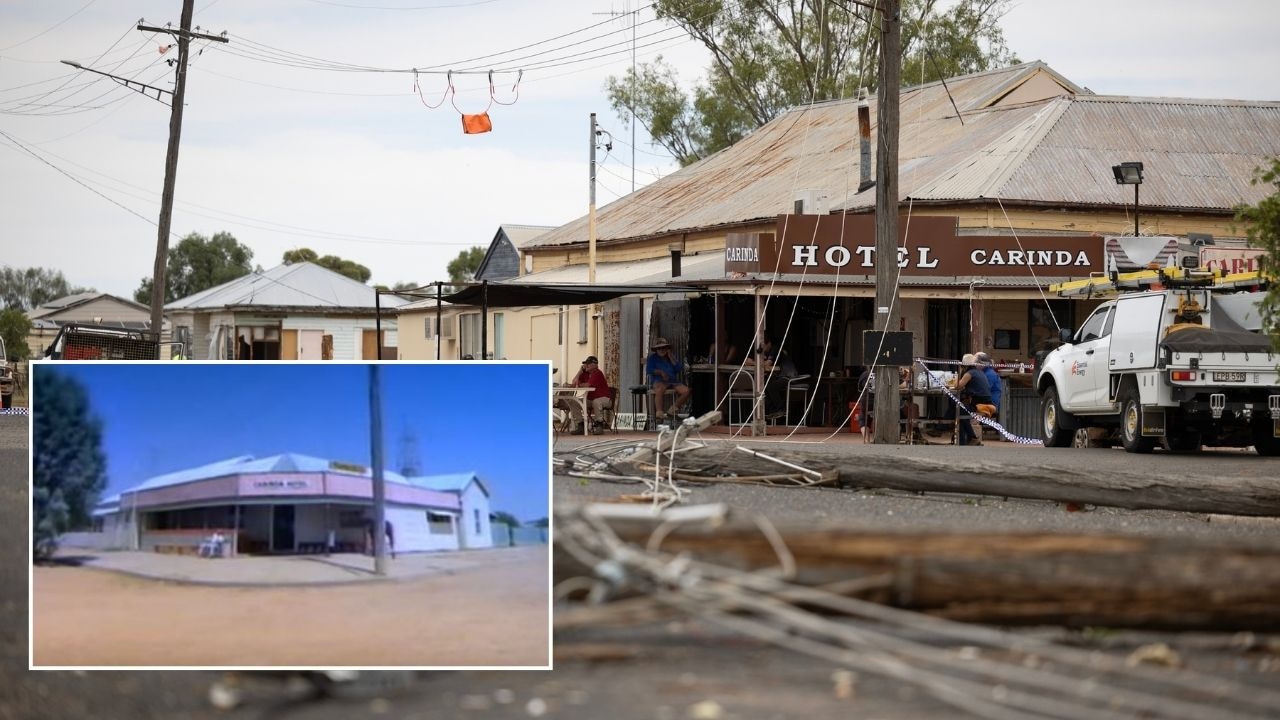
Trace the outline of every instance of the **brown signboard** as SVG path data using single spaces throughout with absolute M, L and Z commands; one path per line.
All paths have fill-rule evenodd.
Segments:
M 727 233 L 726 238 L 724 267 L 726 275 L 757 272 L 759 267 L 759 248 L 762 234 L 768 245 L 773 243 L 773 233 Z
M 1095 235 L 1052 236 L 960 235 L 956 233 L 957 217 L 916 216 L 907 221 L 905 216 L 899 218 L 899 246 L 895 260 L 903 275 L 944 277 L 965 276 L 1023 276 L 1084 277 L 1104 270 L 1102 237 Z M 747 272 L 804 273 L 818 275 L 874 275 L 876 261 L 874 215 L 784 215 L 779 217 L 775 239 L 762 236 L 759 245 L 759 266 Z

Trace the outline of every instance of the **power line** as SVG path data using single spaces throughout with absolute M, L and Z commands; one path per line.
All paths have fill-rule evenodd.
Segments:
M 46 34 L 59 27 L 77 16 L 93 4 L 98 0 L 89 0 L 87 3 L 67 17 L 35 35 L 15 44 L 0 49 L 0 52 L 6 51 L 21 46 Z

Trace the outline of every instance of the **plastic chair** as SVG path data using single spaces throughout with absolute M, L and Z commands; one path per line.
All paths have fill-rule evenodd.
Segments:
M 810 385 L 808 382 L 811 376 L 806 374 L 804 375 L 798 375 L 791 378 L 787 379 L 786 391 L 785 424 L 790 426 L 790 413 L 792 397 L 793 392 L 800 392 L 802 405 L 808 406 L 808 393 L 810 389 Z
M 746 402 L 748 410 L 744 415 L 749 418 L 756 399 L 753 371 L 743 368 L 739 368 L 730 374 L 728 382 L 729 389 L 728 402 L 728 417 L 730 425 L 734 425 L 735 409 L 739 411 L 737 415 L 740 422 L 735 424 L 744 424 L 741 403 Z M 737 389 L 739 376 L 745 377 L 748 383 L 745 389 Z

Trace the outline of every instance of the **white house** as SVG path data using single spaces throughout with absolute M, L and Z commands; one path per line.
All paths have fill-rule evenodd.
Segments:
M 377 359 L 380 344 L 383 359 L 397 359 L 396 321 L 394 314 L 383 314 L 379 338 L 375 289 L 313 263 L 301 262 L 247 275 L 165 305 L 176 339 L 189 338 L 192 359 L 233 360 L 346 360 Z M 398 307 L 407 301 L 385 294 L 380 301 L 385 309 Z

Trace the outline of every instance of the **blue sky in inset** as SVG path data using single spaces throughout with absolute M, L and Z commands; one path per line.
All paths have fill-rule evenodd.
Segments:
M 92 408 L 104 420 L 104 448 L 109 462 L 106 497 L 155 476 L 241 455 L 261 457 L 290 452 L 370 466 L 369 365 L 357 364 L 247 363 L 153 363 L 125 364 L 87 363 L 35 364 L 33 374 L 60 372 L 80 380 L 89 392 Z M 471 363 L 381 364 L 385 468 L 399 472 L 406 453 L 405 432 L 413 436 L 422 475 L 475 472 L 491 486 L 494 507 L 526 521 L 548 516 L 549 452 L 549 370 L 546 364 Z

